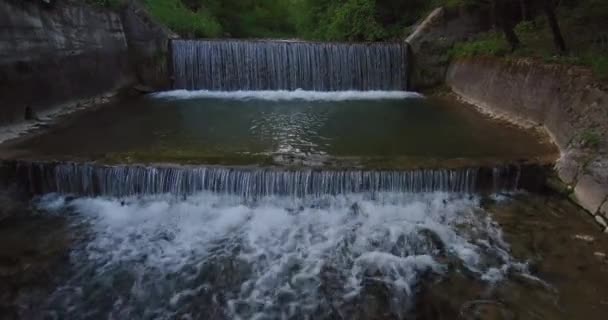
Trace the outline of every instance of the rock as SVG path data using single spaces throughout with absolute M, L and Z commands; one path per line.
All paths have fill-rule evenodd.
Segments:
M 597 213 L 608 197 L 608 159 L 598 158 L 588 164 L 584 170 L 583 176 L 580 178 L 575 188 L 575 195 L 580 205 L 592 213 Z
M 574 190 L 575 199 L 583 208 L 592 213 L 595 214 L 599 209 L 608 195 L 608 186 L 600 184 L 592 175 L 584 174 L 579 180 Z
M 587 156 L 585 153 L 580 150 L 576 149 L 570 149 L 564 153 L 556 163 L 555 168 L 557 172 L 560 179 L 565 183 L 569 185 L 575 184 L 577 178 L 581 170 L 582 164 L 585 160 Z
M 600 209 L 600 213 L 606 218 L 608 218 L 608 199 L 602 206 Z
M 607 227 L 608 229 L 608 225 L 605 219 L 600 215 L 596 215 L 595 218 L 596 222 L 605 230 Z
M 146 94 L 154 92 L 155 90 L 152 88 L 151 87 L 140 84 L 139 84 L 132 87 L 133 90 L 141 94 Z
M 121 17 L 129 49 L 129 54 L 134 66 L 137 78 L 140 83 L 146 87 L 158 90 L 165 89 L 169 89 L 171 86 L 169 65 L 168 60 L 170 56 L 169 48 L 171 39 L 179 38 L 178 36 L 162 25 L 156 22 L 139 1 L 135 0 L 128 0 L 126 5 L 121 13 Z
M 571 186 L 564 183 L 564 181 L 554 176 L 552 176 L 547 178 L 545 185 L 548 189 L 558 194 L 566 196 L 570 194 L 572 190 Z
M 410 46 L 412 55 L 411 72 L 411 86 L 417 90 L 434 87 L 443 83 L 445 74 L 449 63 L 448 50 L 457 42 L 465 39 L 480 31 L 486 30 L 490 27 L 484 23 L 484 13 L 479 10 L 468 10 L 461 8 L 437 8 L 418 25 L 406 41 Z
M 589 235 L 585 235 L 578 234 L 573 236 L 573 238 L 577 240 L 581 240 L 587 242 L 591 242 L 595 241 L 595 238 Z

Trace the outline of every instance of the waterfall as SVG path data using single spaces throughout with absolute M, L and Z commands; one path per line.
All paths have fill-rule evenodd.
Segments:
M 256 198 L 268 196 L 319 197 L 325 195 L 336 195 L 354 193 L 399 192 L 433 192 L 438 191 L 464 193 L 473 193 L 481 191 L 489 191 L 493 192 L 515 190 L 519 188 L 522 174 L 530 171 L 543 172 L 536 169 L 523 172 L 519 166 L 507 166 L 498 168 L 426 169 L 404 171 L 376 170 L 317 169 L 311 168 L 292 169 L 286 168 L 231 167 L 145 166 L 130 166 L 126 165 L 110 166 L 91 163 L 38 163 L 20 162 L 15 167 L 16 174 L 24 185 L 34 194 L 55 193 L 85 195 L 92 196 L 96 195 L 121 196 L 162 194 L 166 193 L 184 196 L 204 191 L 241 196 L 245 198 Z
M 337 91 L 355 90 L 364 91 L 375 90 L 398 91 L 407 89 L 407 44 L 391 43 L 363 43 L 359 44 L 282 41 L 252 41 L 230 40 L 213 41 L 203 40 L 173 40 L 171 45 L 174 82 L 174 89 L 226 91 L 249 90 L 286 90 Z

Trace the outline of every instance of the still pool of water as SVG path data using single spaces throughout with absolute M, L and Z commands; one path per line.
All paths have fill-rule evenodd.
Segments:
M 170 162 L 203 164 L 282 164 L 386 167 L 431 166 L 435 163 L 467 159 L 469 164 L 477 162 L 514 161 L 555 155 L 555 148 L 531 132 L 512 127 L 487 118 L 469 107 L 456 102 L 423 98 L 413 93 L 401 92 L 347 92 L 327 93 L 270 91 L 266 92 L 197 92 L 173 91 L 135 100 L 126 101 L 82 115 L 68 124 L 12 147 L 12 152 L 22 157 L 91 160 L 105 160 L 111 162 Z

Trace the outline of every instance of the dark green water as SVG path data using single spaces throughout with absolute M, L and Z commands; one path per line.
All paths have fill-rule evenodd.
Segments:
M 225 99 L 204 97 L 185 99 L 163 98 L 150 97 L 119 103 L 79 117 L 70 123 L 45 134 L 12 146 L 11 150 L 22 157 L 95 160 L 105 160 L 111 162 L 173 162 L 218 164 L 285 164 L 399 167 L 442 164 L 465 159 L 469 162 L 506 161 L 544 157 L 555 154 L 553 146 L 542 142 L 535 134 L 494 121 L 459 103 L 432 99 L 410 98 L 403 99 L 345 100 L 335 95 L 328 98 L 335 101 L 320 100 L 308 101 L 317 97 L 306 96 L 298 100 L 285 100 L 277 91 L 256 96 L 263 99 L 244 99 L 228 94 Z

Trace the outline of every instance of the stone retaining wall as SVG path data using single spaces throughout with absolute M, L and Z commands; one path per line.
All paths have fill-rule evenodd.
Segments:
M 59 1 L 49 8 L 38 1 L 25 1 L 5 0 L 0 3 L 0 102 L 0 124 L 24 120 L 27 107 L 35 113 L 43 111 L 52 106 L 96 95 L 127 85 L 131 80 L 127 51 L 127 44 L 120 16 L 109 11 L 96 9 L 78 2 Z
M 169 84 L 167 66 L 168 39 L 173 36 L 169 31 L 155 23 L 136 0 L 129 1 L 127 6 L 118 12 L 90 5 L 80 0 L 60 0 L 46 6 L 43 1 L 23 0 L 2 0 L 0 4 L 0 125 L 23 121 L 45 111 L 75 104 L 79 101 L 84 100 L 139 83 L 155 89 L 166 89 Z
M 548 65 L 538 61 L 519 59 L 477 58 L 458 60 L 452 63 L 447 72 L 446 83 L 457 94 L 467 101 L 477 106 L 483 111 L 525 126 L 540 126 L 545 128 L 561 151 L 561 156 L 556 165 L 556 171 L 561 180 L 572 188 L 574 199 L 594 216 L 596 220 L 608 232 L 608 120 L 608 88 L 595 80 L 590 72 L 580 68 L 558 65 Z

